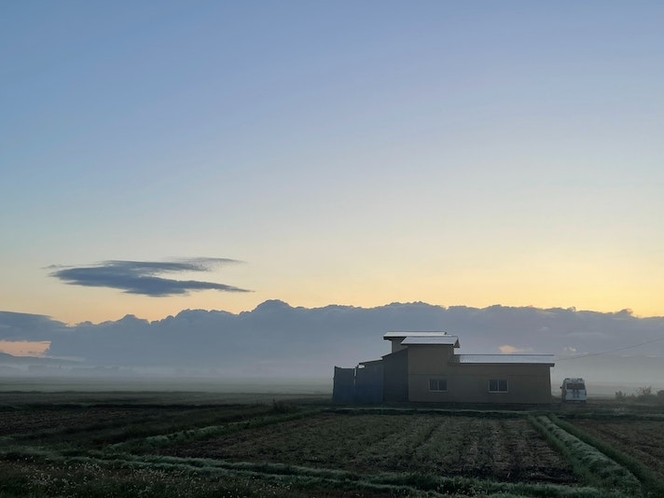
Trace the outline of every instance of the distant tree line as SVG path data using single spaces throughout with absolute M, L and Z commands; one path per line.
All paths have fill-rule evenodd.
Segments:
M 616 400 L 620 402 L 634 402 L 652 404 L 660 404 L 664 405 L 664 390 L 658 390 L 655 394 L 651 386 L 645 386 L 637 389 L 636 393 L 628 394 L 622 391 L 617 391 L 615 394 Z

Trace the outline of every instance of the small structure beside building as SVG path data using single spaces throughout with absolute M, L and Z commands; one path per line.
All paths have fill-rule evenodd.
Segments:
M 458 337 L 442 332 L 388 332 L 382 337 L 392 343 L 391 352 L 378 360 L 363 362 L 354 368 L 335 368 L 333 400 L 340 403 L 425 402 L 542 404 L 551 402 L 551 389 L 550 368 L 554 366 L 554 355 L 494 354 L 456 354 L 454 350 L 460 347 Z
M 587 399 L 587 393 L 584 379 L 580 378 L 565 378 L 561 386 L 561 399 L 562 403 L 586 403 Z

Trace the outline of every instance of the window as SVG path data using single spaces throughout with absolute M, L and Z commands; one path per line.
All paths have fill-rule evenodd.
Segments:
M 508 384 L 507 380 L 499 379 L 493 379 L 489 381 L 489 389 L 488 389 L 490 393 L 504 393 L 508 392 Z
M 445 379 L 430 379 L 429 382 L 429 390 L 431 391 L 446 392 L 447 390 L 447 380 Z

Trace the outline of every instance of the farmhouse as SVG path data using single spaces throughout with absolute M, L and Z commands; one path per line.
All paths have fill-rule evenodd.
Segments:
M 454 350 L 460 347 L 458 337 L 444 332 L 387 332 L 383 338 L 391 342 L 391 352 L 378 360 L 362 362 L 355 368 L 343 368 L 335 367 L 333 400 L 337 402 L 361 402 L 370 403 L 393 402 L 448 402 L 541 404 L 551 402 L 550 368 L 554 366 L 554 355 L 488 354 L 456 354 Z

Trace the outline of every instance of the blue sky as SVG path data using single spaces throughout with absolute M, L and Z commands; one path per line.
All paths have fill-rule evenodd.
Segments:
M 664 127 L 664 6 L 659 2 L 414 2 L 23 2 L 0 5 L 0 231 L 0 300 L 5 310 L 45 314 L 68 323 L 116 319 L 128 313 L 155 320 L 186 308 L 247 310 L 272 297 L 294 305 L 321 306 L 332 303 L 372 306 L 398 301 L 423 301 L 435 304 L 560 306 L 611 312 L 630 307 L 639 316 L 664 315 L 664 143 L 661 138 Z M 124 292 L 117 287 L 79 285 L 59 279 L 51 266 L 98 268 L 108 261 L 164 263 L 198 258 L 227 258 L 241 263 L 208 267 L 205 274 L 183 272 L 174 278 L 210 282 L 253 292 L 229 292 L 214 288 L 161 297 Z

